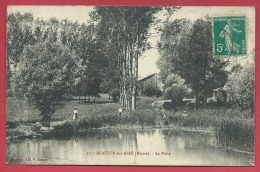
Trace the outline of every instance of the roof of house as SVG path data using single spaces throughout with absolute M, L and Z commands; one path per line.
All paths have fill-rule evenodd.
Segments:
M 152 74 L 140 79 L 137 80 L 139 81 L 143 81 L 152 77 L 155 75 L 159 75 L 156 73 L 154 73 Z

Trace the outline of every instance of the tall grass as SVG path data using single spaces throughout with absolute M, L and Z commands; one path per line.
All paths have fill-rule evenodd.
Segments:
M 148 108 L 149 110 L 152 106 L 152 103 L 158 99 L 155 97 L 141 97 L 137 99 L 137 109 L 143 109 Z
M 251 111 L 240 111 L 239 109 L 225 108 L 213 108 L 209 109 L 184 109 L 173 112 L 169 115 L 168 119 L 170 124 L 177 126 L 176 128 L 181 127 L 204 128 L 209 129 L 213 129 L 216 135 L 219 144 L 224 147 L 229 148 L 235 149 L 243 151 L 254 152 L 254 120 L 249 117 L 252 116 Z M 185 110 L 188 115 L 183 117 L 183 110 Z
M 176 111 L 173 111 L 168 114 L 168 117 L 169 123 L 179 126 L 188 127 L 200 127 L 198 128 L 214 127 L 219 126 L 222 120 L 227 118 L 236 120 L 239 119 L 247 119 L 249 111 L 241 111 L 236 109 L 228 108 L 198 108 L 200 109 L 192 108 L 187 109 L 183 108 L 185 109 L 180 109 Z M 187 115 L 187 117 L 183 116 L 184 112 L 185 110 Z
M 227 148 L 233 148 L 244 151 L 253 152 L 254 152 L 254 122 L 253 120 L 239 119 L 223 119 L 220 124 L 216 127 L 216 136 L 219 143 L 223 146 Z
M 91 128 L 97 128 L 109 126 L 125 125 L 130 126 L 154 126 L 156 122 L 156 116 L 157 116 L 152 110 L 144 109 L 140 109 L 133 112 L 126 112 L 121 115 L 116 114 L 112 114 L 100 115 L 98 116 L 94 115 L 86 117 L 79 121 L 78 127 L 86 129 Z

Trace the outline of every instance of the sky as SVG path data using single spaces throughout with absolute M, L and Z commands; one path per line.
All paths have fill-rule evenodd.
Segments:
M 247 28 L 247 39 L 248 51 L 252 50 L 255 46 L 255 11 L 254 7 L 182 7 L 171 16 L 170 20 L 172 21 L 176 19 L 185 18 L 195 21 L 196 19 L 201 18 L 207 15 L 212 16 L 221 16 L 242 15 L 246 16 Z M 37 18 L 42 18 L 47 20 L 52 17 L 58 18 L 59 20 L 67 18 L 69 20 L 73 21 L 77 21 L 80 23 L 88 23 L 89 18 L 88 13 L 93 10 L 93 6 L 8 6 L 8 13 L 13 12 L 18 12 L 23 13 L 28 12 L 33 14 L 35 20 Z M 157 49 L 153 48 L 143 53 L 139 60 L 139 77 L 141 78 L 147 76 L 151 74 L 160 72 L 156 65 L 156 61 L 158 60 L 159 56 Z M 159 39 L 161 35 L 158 35 L 147 40 L 151 43 L 152 47 L 156 47 L 156 43 Z M 161 19 L 166 18 L 160 13 L 156 16 Z M 154 33 L 154 29 L 150 29 L 150 32 Z

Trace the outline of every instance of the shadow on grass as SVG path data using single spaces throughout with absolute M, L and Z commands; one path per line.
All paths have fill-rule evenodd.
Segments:
M 115 102 L 109 101 L 82 101 L 79 103 L 88 104 L 104 104 L 113 103 Z

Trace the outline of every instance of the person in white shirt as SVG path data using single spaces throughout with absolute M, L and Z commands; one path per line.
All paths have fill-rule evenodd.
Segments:
M 182 116 L 185 117 L 189 116 L 188 115 L 185 110 Z
M 74 119 L 75 123 L 78 118 L 78 112 L 76 107 L 75 106 L 73 116 L 73 121 Z
M 119 115 L 123 114 L 122 113 L 122 107 L 120 105 L 119 111 Z

